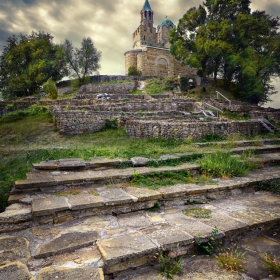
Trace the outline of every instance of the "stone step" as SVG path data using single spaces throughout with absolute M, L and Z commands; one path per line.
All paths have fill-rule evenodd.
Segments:
M 86 184 L 103 183 L 116 181 L 120 181 L 124 182 L 129 181 L 135 172 L 141 175 L 146 175 L 155 172 L 165 171 L 178 172 L 182 170 L 188 170 L 192 174 L 197 174 L 199 170 L 199 165 L 195 164 L 187 164 L 187 163 L 176 167 L 172 167 L 168 166 L 156 168 L 143 167 L 135 169 L 135 168 L 118 169 L 100 170 L 98 171 L 90 170 L 71 172 L 73 171 L 65 172 L 61 171 L 45 172 L 35 172 L 27 173 L 27 180 L 20 180 L 16 181 L 12 193 L 16 193 L 18 191 L 23 191 L 25 192 L 37 190 L 38 191 L 42 190 L 46 190 L 51 187 L 56 187 L 68 185 Z
M 230 144 L 236 145 L 238 147 L 254 146 L 267 145 L 279 145 L 280 143 L 280 139 L 260 139 L 258 140 L 249 140 L 231 141 L 224 141 L 214 142 L 196 143 L 194 144 L 195 146 L 200 147 L 214 146 L 219 145 L 223 147 L 227 146 Z
M 86 217 L 102 215 L 117 215 L 123 213 L 128 213 L 153 207 L 156 203 L 166 207 L 177 205 L 182 205 L 187 202 L 198 201 L 202 203 L 207 203 L 212 200 L 218 200 L 233 194 L 239 194 L 253 191 L 263 181 L 267 182 L 280 179 L 280 167 L 268 167 L 251 172 L 247 177 L 238 177 L 227 179 L 216 179 L 216 184 L 179 184 L 154 190 L 146 188 L 137 188 L 126 184 L 121 187 L 111 186 L 95 187 L 82 190 L 76 195 L 66 194 L 63 196 L 58 196 L 54 194 L 35 194 L 32 196 L 28 195 L 19 201 L 22 203 L 16 203 L 6 208 L 5 212 L 0 213 L 0 233 L 18 230 L 31 227 L 37 224 L 61 224 L 68 221 L 72 221 Z
M 212 201 L 206 204 L 180 205 L 170 207 L 162 206 L 153 212 L 147 210 L 115 215 L 101 215 L 97 217 L 86 217 L 58 225 L 39 225 L 17 232 L 16 236 L 0 235 L 0 246 L 3 250 L 0 260 L 0 274 L 11 275 L 12 271 L 20 271 L 26 275 L 32 274 L 36 279 L 53 279 L 63 277 L 70 280 L 81 279 L 102 279 L 102 271 L 106 274 L 115 275 L 121 271 L 155 262 L 155 254 L 162 250 L 166 250 L 177 256 L 184 255 L 194 255 L 198 242 L 207 242 L 212 235 L 214 228 L 219 229 L 214 237 L 218 240 L 230 239 L 234 240 L 238 237 L 253 233 L 258 234 L 262 231 L 276 225 L 280 226 L 280 196 L 271 193 L 250 191 L 246 194 L 240 194 Z M 28 266 L 20 264 L 14 262 L 25 262 Z
M 132 163 L 135 167 L 126 168 L 124 169 L 114 168 L 119 162 L 118 160 L 96 159 L 96 166 L 100 167 L 104 164 L 109 164 L 105 169 L 101 168 L 93 170 L 70 170 L 66 171 L 60 170 L 51 171 L 41 170 L 40 171 L 27 173 L 25 180 L 20 180 L 16 181 L 11 193 L 13 195 L 17 195 L 9 199 L 10 203 L 15 201 L 16 197 L 22 198 L 18 195 L 24 191 L 25 194 L 36 191 L 45 192 L 53 192 L 65 187 L 66 186 L 79 186 L 97 184 L 120 182 L 126 182 L 130 180 L 135 172 L 140 175 L 146 175 L 153 172 L 167 171 L 176 172 L 183 170 L 187 170 L 192 174 L 199 174 L 199 165 L 186 163 L 175 167 L 165 166 L 156 168 L 146 167 L 145 166 L 150 159 L 137 157 L 139 158 L 133 158 L 125 163 L 126 164 Z M 258 147 L 259 158 L 252 158 L 251 161 L 258 162 L 265 166 L 278 164 L 280 156 L 280 146 L 267 146 L 263 147 Z M 161 156 L 157 161 L 160 163 L 171 159 L 180 159 L 180 157 L 192 157 L 194 153 L 186 153 L 182 154 Z M 231 149 L 236 153 L 239 154 L 248 148 L 240 148 Z M 47 162 L 44 162 L 39 165 L 45 166 Z M 77 160 L 73 160 L 72 162 L 77 162 Z M 111 169 L 108 169 L 111 163 Z M 92 164 L 95 160 L 91 160 Z M 53 164 L 51 162 L 48 167 Z

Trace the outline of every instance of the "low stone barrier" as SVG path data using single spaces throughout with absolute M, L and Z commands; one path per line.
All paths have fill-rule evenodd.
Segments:
M 262 126 L 260 122 L 256 121 L 217 121 L 213 122 L 203 121 L 198 121 L 188 122 L 184 120 L 182 121 L 175 121 L 171 119 L 162 121 L 156 120 L 139 120 L 131 119 L 126 122 L 126 129 L 127 135 L 137 138 L 146 138 L 153 137 L 158 138 L 175 139 L 173 138 L 184 140 L 191 136 L 193 140 L 198 140 L 210 134 L 216 134 L 222 137 L 226 137 L 235 134 L 240 134 L 250 136 L 257 135 L 262 132 Z
M 110 84 L 100 84 L 102 85 L 94 84 L 89 84 L 81 86 L 80 91 L 79 89 L 79 94 L 90 93 L 100 93 L 119 94 L 127 94 L 131 92 L 136 86 L 136 82 L 130 82 L 130 83 Z

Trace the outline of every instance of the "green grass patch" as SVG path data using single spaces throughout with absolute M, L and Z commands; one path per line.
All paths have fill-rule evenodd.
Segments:
M 199 162 L 200 164 L 202 173 L 208 176 L 214 176 L 223 178 L 228 177 L 239 176 L 246 176 L 249 171 L 257 167 L 257 165 L 250 163 L 245 156 L 239 159 L 234 157 L 233 158 L 231 153 L 221 152 L 218 151 L 214 153 L 205 155 Z
M 192 208 L 194 209 L 189 209 L 183 210 L 183 214 L 190 217 L 200 219 L 207 219 L 211 218 L 211 216 L 212 210 L 208 209 L 200 208 Z
M 223 117 L 224 117 L 234 120 L 250 120 L 251 118 L 251 116 L 250 115 L 246 113 L 242 113 L 232 112 L 228 110 L 226 110 L 224 109 L 222 114 L 220 115 Z
M 134 186 L 143 188 L 147 188 L 155 190 L 159 189 L 159 188 L 173 185 L 192 182 L 189 171 L 183 170 L 179 172 L 164 171 L 162 172 L 155 172 L 145 176 L 141 175 L 136 172 L 133 174 L 131 182 Z

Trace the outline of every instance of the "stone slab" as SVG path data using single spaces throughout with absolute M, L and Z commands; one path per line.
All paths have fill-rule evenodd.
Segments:
M 32 280 L 34 279 L 28 270 L 27 266 L 23 264 L 20 262 L 14 262 L 3 266 L 0 266 L 0 280 Z
M 45 187 L 55 186 L 56 185 L 56 181 L 54 179 L 51 175 L 47 176 L 46 176 L 39 178 L 38 177 L 33 179 L 19 180 L 15 181 L 15 189 L 30 189 L 35 188 L 39 189 Z
M 125 214 L 118 215 L 117 220 L 120 227 L 137 228 L 146 227 L 151 225 L 150 221 L 146 218 L 145 214 L 141 211 L 137 211 L 137 212 Z
M 40 170 L 56 170 L 58 166 L 58 161 L 56 160 L 51 160 L 49 161 L 44 161 L 40 163 L 36 163 L 32 164 L 35 169 Z
M 58 197 L 53 195 L 51 196 L 46 197 L 48 198 L 40 199 L 34 199 L 32 203 L 32 212 L 34 216 L 41 216 L 55 213 L 57 211 L 61 211 L 69 209 L 69 205 L 67 201 L 66 197 Z
M 23 194 L 11 194 L 9 197 L 8 201 L 8 205 L 9 205 L 19 202 L 19 200 L 25 197 L 25 195 Z
M 132 260 L 136 260 L 139 258 L 148 254 L 149 255 L 155 253 L 158 248 L 147 236 L 140 232 L 136 232 L 138 233 L 129 234 L 110 238 L 99 241 L 97 243 L 98 248 L 104 260 L 106 265 L 109 266 L 115 265 L 119 263 L 124 262 L 128 259 Z
M 93 245 L 99 237 L 99 233 L 96 231 L 92 231 L 82 232 L 74 231 L 76 232 L 71 232 L 62 234 L 58 237 L 55 238 L 40 246 L 36 251 L 35 259 L 36 258 L 44 258 L 49 256 L 52 255 L 63 253 L 73 251 L 80 248 Z
M 30 258 L 31 257 L 29 247 L 29 242 L 26 238 L 18 236 L 1 236 L 0 239 L 0 265 L 2 265 L 8 262 L 12 262 L 19 261 L 23 263 L 27 263 L 27 262 Z
M 78 169 L 85 168 L 86 167 L 86 163 L 81 159 L 60 159 L 58 165 L 58 169 L 63 170 L 67 170 Z
M 101 207 L 104 205 L 104 201 L 98 196 L 97 196 L 90 194 L 80 194 L 78 195 L 71 195 L 67 196 L 69 202 L 71 206 L 69 207 L 73 210 L 83 209 L 95 207 Z
M 39 271 L 38 280 L 51 280 L 55 279 L 64 280 L 77 280 L 75 279 L 82 280 L 102 280 L 99 273 L 99 269 L 97 268 L 91 267 L 87 267 L 71 268 L 65 267 L 45 268 Z
M 150 159 L 143 157 L 133 157 L 132 159 L 131 157 L 131 161 L 133 165 L 133 166 L 137 167 L 146 166 Z
M 31 211 L 31 206 L 24 204 L 19 203 L 15 203 L 7 207 L 4 212 L 0 213 L 0 224 L 3 223 L 18 223 L 25 222 L 31 220 L 32 216 Z
M 174 214 L 170 214 L 164 215 L 164 219 L 165 218 L 167 222 L 192 236 L 197 240 L 198 236 L 199 237 L 201 238 L 201 242 L 207 242 L 209 239 L 211 235 L 213 228 L 203 223 L 198 220 L 192 218 L 188 218 L 188 217 L 181 213 L 178 213 Z M 215 237 L 220 238 L 224 236 L 224 234 L 220 232 Z
M 212 213 L 210 218 L 208 219 L 200 219 L 203 223 L 214 228 L 216 226 L 219 230 L 223 232 L 227 235 L 232 233 L 236 233 L 244 231 L 249 229 L 248 225 L 247 224 L 233 218 L 229 216 L 215 213 Z
M 100 158 L 91 158 L 89 162 L 88 163 L 91 169 L 92 168 L 99 168 L 103 167 L 107 168 L 114 167 L 118 167 L 123 161 L 122 159 L 118 159 Z
M 160 199 L 162 198 L 162 194 L 160 192 L 146 188 L 128 187 L 126 188 L 123 189 L 123 190 L 130 195 L 135 197 L 138 198 L 138 201 L 144 201 L 149 200 Z
M 173 226 L 166 224 L 160 224 L 162 225 L 158 225 L 144 229 L 142 232 L 153 240 L 154 240 L 158 243 L 161 248 L 166 249 L 170 249 L 175 248 L 178 246 L 183 246 L 191 244 L 194 242 L 194 238 L 190 235 L 178 229 Z
M 123 191 L 119 188 L 114 188 L 107 187 L 103 188 L 98 188 L 96 189 L 100 196 L 104 201 L 106 206 L 113 205 L 121 205 L 137 201 L 137 198 L 135 198 Z

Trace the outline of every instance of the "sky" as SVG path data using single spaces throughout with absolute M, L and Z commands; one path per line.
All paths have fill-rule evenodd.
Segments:
M 67 38 L 71 41 L 75 47 L 80 47 L 81 42 L 84 37 L 91 37 L 96 48 L 102 52 L 101 65 L 100 74 L 117 75 L 124 75 L 125 70 L 124 63 L 124 53 L 132 48 L 132 34 L 140 24 L 140 12 L 145 0 L 59 0 L 55 1 L 51 0 L 0 0 L 0 54 L 2 51 L 7 37 L 13 34 L 29 34 L 33 31 L 37 32 L 42 31 L 49 33 L 54 37 L 54 42 L 60 44 Z M 196 7 L 204 1 L 192 0 L 149 0 L 151 6 L 154 12 L 154 26 L 156 27 L 167 16 L 176 26 L 179 20 L 188 9 L 192 7 Z M 251 0 L 251 10 L 264 10 L 271 15 L 280 16 L 280 0 Z M 276 78 L 275 83 L 278 94 L 272 96 L 273 102 L 266 104 L 266 107 L 280 108 L 280 78 Z

